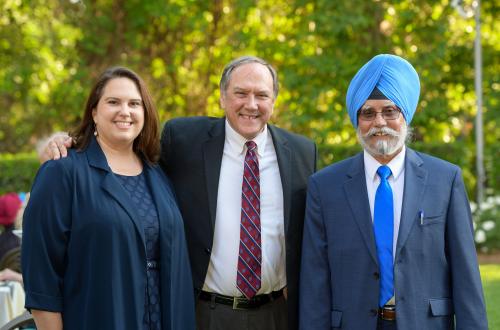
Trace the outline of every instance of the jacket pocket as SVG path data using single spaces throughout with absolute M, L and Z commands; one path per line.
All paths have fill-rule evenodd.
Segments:
M 421 224 L 423 226 L 431 225 L 435 224 L 444 223 L 445 221 L 445 215 L 443 212 L 442 214 L 426 216 L 422 219 Z
M 333 328 L 339 328 L 341 327 L 342 315 L 342 311 L 334 310 L 332 310 L 331 313 L 331 323 Z
M 431 307 L 431 312 L 433 316 L 449 316 L 453 314 L 453 305 L 451 299 L 447 298 L 441 298 L 439 299 L 429 299 L 430 309 Z

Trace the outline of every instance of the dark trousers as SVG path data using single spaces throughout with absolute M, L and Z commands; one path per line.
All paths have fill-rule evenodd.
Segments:
M 390 321 L 384 320 L 379 317 L 377 323 L 377 330 L 397 330 L 396 321 Z
M 198 330 L 232 330 L 236 329 L 241 330 L 287 330 L 287 308 L 285 299 L 283 296 L 258 308 L 252 309 L 244 309 L 234 310 L 232 306 L 214 303 L 198 299 L 196 303 L 196 321 Z

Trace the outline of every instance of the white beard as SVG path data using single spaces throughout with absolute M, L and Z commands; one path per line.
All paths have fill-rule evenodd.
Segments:
M 381 128 L 371 128 L 366 134 L 362 135 L 359 128 L 356 131 L 358 140 L 362 146 L 368 153 L 374 157 L 385 157 L 393 155 L 404 146 L 408 135 L 408 128 L 406 122 L 403 122 L 400 132 L 394 130 L 385 126 Z M 389 135 L 389 139 L 383 140 L 379 140 L 374 143 L 370 143 L 369 139 L 373 135 L 378 134 L 376 133 L 381 133 Z

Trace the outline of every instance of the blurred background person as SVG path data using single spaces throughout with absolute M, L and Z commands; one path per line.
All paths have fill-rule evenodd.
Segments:
M 10 251 L 14 249 L 19 247 L 21 243 L 19 237 L 14 233 L 16 220 L 17 216 L 22 205 L 22 202 L 18 194 L 14 193 L 8 193 L 1 196 L 0 199 L 0 224 L 2 227 L 2 232 L 0 235 L 0 261 L 2 261 L 5 255 Z
M 20 259 L 20 249 L 21 243 L 19 230 L 17 230 L 19 222 L 17 220 L 22 216 L 23 200 L 24 194 L 19 194 L 11 192 L 4 195 L 0 196 L 0 289 L 0 327 L 9 321 L 20 314 L 24 311 L 24 292 L 22 287 L 23 279 L 21 274 Z
M 30 308 L 39 329 L 194 329 L 194 297 L 182 220 L 168 179 L 156 164 L 159 154 L 159 124 L 157 114 L 150 94 L 141 78 L 129 69 L 117 67 L 105 71 L 91 90 L 80 125 L 71 135 L 76 147 L 65 159 L 46 162 L 40 169 L 35 180 L 24 218 L 22 263 L 26 295 L 26 308 Z

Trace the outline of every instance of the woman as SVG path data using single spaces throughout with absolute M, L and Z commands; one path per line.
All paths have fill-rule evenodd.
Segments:
M 193 289 L 181 216 L 176 205 L 171 185 L 156 163 L 159 155 L 159 121 L 150 95 L 142 79 L 126 68 L 110 68 L 103 73 L 91 91 L 80 126 L 71 135 L 77 148 L 65 159 L 47 162 L 40 169 L 33 186 L 30 200 L 25 212 L 23 227 L 22 265 L 26 295 L 26 307 L 31 309 L 38 329 L 194 329 L 194 316 Z

